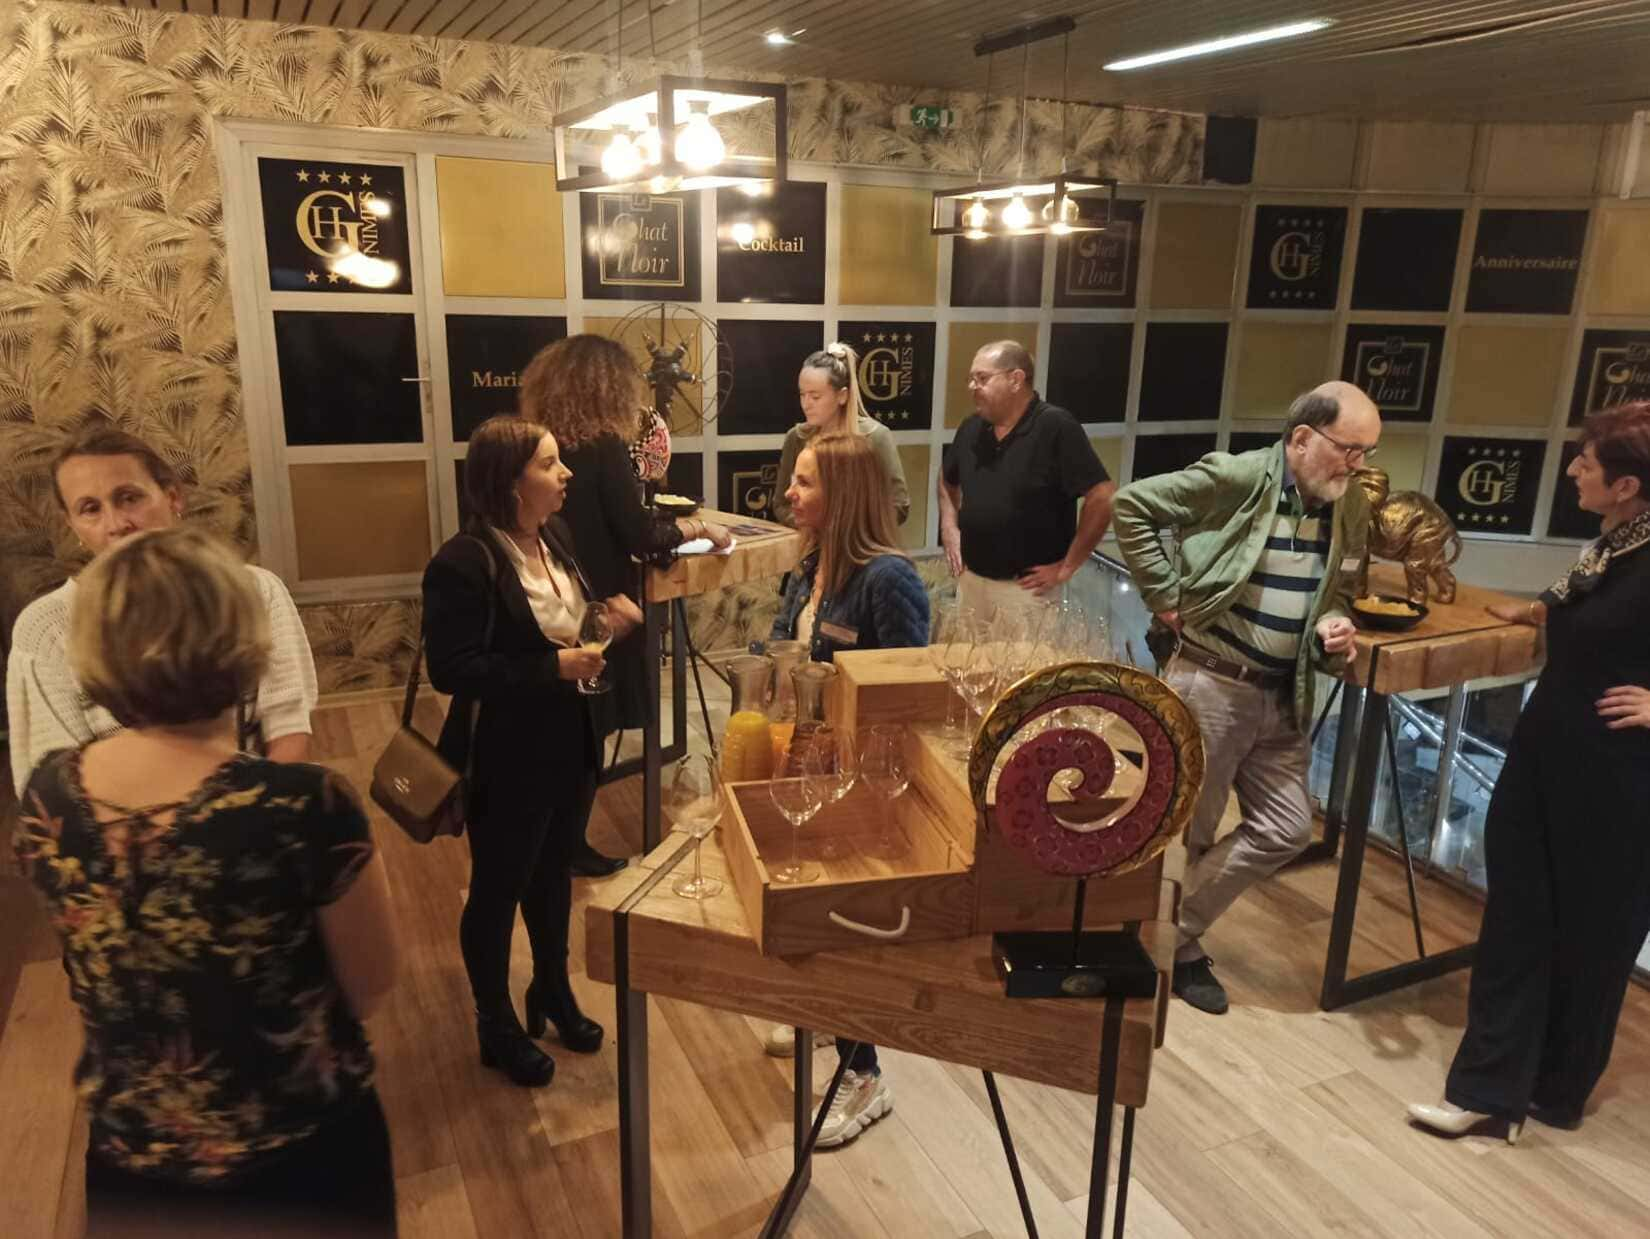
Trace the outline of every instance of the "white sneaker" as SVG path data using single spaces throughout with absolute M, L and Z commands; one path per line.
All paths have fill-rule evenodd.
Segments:
M 790 1057 L 794 1054 L 795 1028 L 788 1025 L 777 1025 L 770 1029 L 764 1044 L 765 1053 L 779 1057 Z M 835 1044 L 835 1037 L 830 1033 L 815 1031 L 813 1035 L 816 1048 Z
M 892 1110 L 892 1094 L 879 1073 L 863 1074 L 848 1069 L 844 1074 L 816 1143 L 817 1148 L 830 1148 L 852 1141 L 860 1132 Z M 813 1117 L 817 1120 L 819 1110 L 816 1106 Z

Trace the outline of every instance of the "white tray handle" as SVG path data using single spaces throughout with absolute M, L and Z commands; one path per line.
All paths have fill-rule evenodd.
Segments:
M 911 910 L 909 905 L 903 905 L 899 925 L 892 929 L 882 929 L 850 919 L 834 910 L 828 912 L 828 920 L 841 927 L 880 940 L 893 940 L 904 936 L 910 927 L 911 919 Z

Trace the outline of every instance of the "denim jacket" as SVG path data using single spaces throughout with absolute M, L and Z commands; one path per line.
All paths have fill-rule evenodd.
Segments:
M 882 554 L 856 570 L 836 593 L 822 596 L 812 634 L 797 633 L 797 622 L 811 595 L 818 565 L 818 551 L 809 554 L 790 575 L 769 638 L 773 640 L 808 640 L 812 660 L 830 662 L 839 650 L 926 647 L 930 631 L 930 611 L 926 588 L 910 561 L 896 554 Z

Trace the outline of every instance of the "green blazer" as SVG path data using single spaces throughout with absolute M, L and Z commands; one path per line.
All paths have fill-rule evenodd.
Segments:
M 1120 489 L 1114 498 L 1113 521 L 1121 553 L 1146 604 L 1153 612 L 1178 611 L 1183 621 L 1201 627 L 1233 605 L 1262 555 L 1284 484 L 1283 442 L 1272 446 L 1236 455 L 1214 452 L 1182 471 L 1141 479 Z M 1344 674 L 1350 662 L 1346 657 L 1323 655 L 1311 631 L 1325 617 L 1349 617 L 1358 573 L 1367 553 L 1370 509 L 1361 488 L 1354 482 L 1335 505 L 1326 571 L 1315 596 L 1306 635 L 1299 648 L 1294 685 L 1296 723 L 1306 732 L 1313 716 L 1314 668 L 1336 676 Z M 1164 530 L 1174 530 L 1174 548 L 1165 548 L 1161 536 Z

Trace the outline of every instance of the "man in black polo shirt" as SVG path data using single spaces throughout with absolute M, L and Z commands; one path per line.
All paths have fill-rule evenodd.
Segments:
M 941 538 L 963 602 L 984 614 L 1023 607 L 1059 591 L 1079 569 L 1107 530 L 1115 488 L 1078 421 L 1067 410 L 1043 401 L 1031 387 L 1034 359 L 1019 342 L 1002 341 L 982 347 L 971 361 L 969 384 L 976 411 L 959 429 L 944 458 L 938 490 Z

